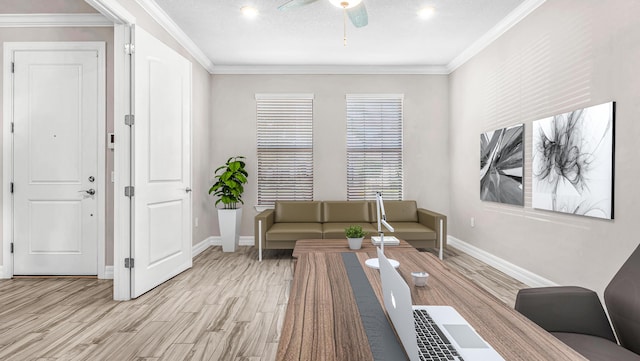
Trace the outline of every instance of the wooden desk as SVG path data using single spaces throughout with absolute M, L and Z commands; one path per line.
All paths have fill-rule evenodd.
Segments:
M 377 257 L 376 248 L 378 247 L 373 245 L 370 238 L 367 238 L 363 240 L 361 249 L 355 250 L 351 250 L 348 245 L 348 241 L 345 237 L 344 239 L 315 239 L 297 240 L 292 256 L 297 259 L 301 254 L 305 254 L 314 252 L 329 253 L 354 252 L 360 252 L 368 254 L 371 257 Z M 387 250 L 408 251 L 418 252 L 419 251 L 404 240 L 398 240 L 400 241 L 399 245 L 385 245 L 385 255 Z
M 276 360 L 353 360 L 364 361 L 373 359 L 340 252 L 306 252 L 299 255 L 277 354 Z M 488 342 L 508 361 L 517 360 L 585 360 L 582 356 L 539 327 L 468 280 L 456 271 L 450 269 L 434 256 L 428 253 L 387 249 L 385 253 L 400 262 L 399 272 L 411 286 L 413 304 L 451 305 L 459 311 L 484 339 Z M 379 272 L 363 265 L 369 257 L 365 251 L 356 254 L 381 304 L 382 300 Z M 411 284 L 410 272 L 423 270 L 431 274 L 426 287 L 416 287 Z

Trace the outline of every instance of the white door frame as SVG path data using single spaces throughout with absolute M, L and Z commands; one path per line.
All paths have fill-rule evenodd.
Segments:
M 131 57 L 126 50 L 125 45 L 131 43 L 132 33 L 131 27 L 136 24 L 136 18 L 115 0 L 84 0 L 98 11 L 114 24 L 114 126 L 115 142 L 114 165 L 114 269 L 113 294 L 114 300 L 131 300 L 131 271 L 124 266 L 124 259 L 131 256 L 131 225 L 133 221 L 131 211 L 131 199 L 125 196 L 124 187 L 132 184 L 131 173 L 131 130 L 124 122 L 124 115 L 131 114 L 132 104 L 132 78 Z
M 133 114 L 134 94 L 134 69 L 132 65 L 136 52 L 128 53 L 131 48 L 127 45 L 134 43 L 136 19 L 131 13 L 116 0 L 84 0 L 114 24 L 114 123 L 115 143 L 114 166 L 114 273 L 114 300 L 131 300 L 132 271 L 125 267 L 125 259 L 133 256 L 133 225 L 135 221 L 132 211 L 132 199 L 125 196 L 124 190 L 126 186 L 133 185 L 132 154 L 132 128 L 124 124 L 125 115 Z
M 3 278 L 9 278 L 13 277 L 13 255 L 11 251 L 11 245 L 14 240 L 13 233 L 14 210 L 11 189 L 11 182 L 13 182 L 13 165 L 14 161 L 13 146 L 13 135 L 12 131 L 14 98 L 13 75 L 10 65 L 13 59 L 13 52 L 21 50 L 27 51 L 86 50 L 92 50 L 98 52 L 98 138 L 97 151 L 98 159 L 96 179 L 97 223 L 97 266 L 98 278 L 105 278 L 105 198 L 106 188 L 105 184 L 106 128 L 106 75 L 105 42 L 5 42 L 4 46 L 3 95 L 3 239 Z

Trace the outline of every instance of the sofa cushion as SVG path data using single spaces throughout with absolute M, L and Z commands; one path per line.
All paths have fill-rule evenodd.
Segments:
M 288 223 L 301 222 L 305 223 L 322 222 L 322 202 L 316 201 L 276 201 L 275 206 L 275 222 L 278 223 L 286 222 Z
M 566 344 L 581 354 L 589 360 L 594 361 L 640 361 L 640 356 L 604 338 L 583 334 L 571 333 L 553 332 L 552 334 Z
M 394 228 L 394 232 L 389 232 L 383 225 L 382 229 L 385 235 L 389 236 L 392 235 L 398 238 L 406 241 L 419 240 L 436 240 L 436 232 L 421 224 L 413 222 L 397 222 L 389 221 L 390 225 Z M 377 223 L 371 223 L 372 227 L 377 231 Z M 385 206 L 386 209 L 386 203 Z
M 368 223 L 372 221 L 370 214 L 369 205 L 367 201 L 325 201 L 323 204 L 323 222 L 361 222 Z
M 323 230 L 323 239 L 345 239 L 345 228 L 352 225 L 360 225 L 366 233 L 365 237 L 369 238 L 376 235 L 377 233 L 376 229 L 371 224 L 362 222 L 331 222 L 322 224 Z
M 386 217 L 387 222 L 418 222 L 417 205 L 416 201 L 390 201 L 384 200 L 383 204 L 385 209 Z M 371 205 L 372 222 L 376 222 L 377 213 L 376 212 L 376 202 L 372 200 Z
M 286 241 L 304 239 L 322 239 L 322 223 L 311 223 L 295 222 L 293 223 L 275 223 L 266 233 L 266 241 Z

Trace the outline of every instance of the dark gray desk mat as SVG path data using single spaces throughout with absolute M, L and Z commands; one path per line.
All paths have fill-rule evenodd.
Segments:
M 373 356 L 375 361 L 393 361 L 408 360 L 403 348 L 397 338 L 395 333 L 384 312 L 355 253 L 350 253 L 346 252 L 341 254 L 356 301 Z

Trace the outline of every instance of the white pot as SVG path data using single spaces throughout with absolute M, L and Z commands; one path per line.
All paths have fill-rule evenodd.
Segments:
M 353 250 L 356 250 L 361 248 L 363 240 L 363 238 L 347 238 L 348 240 L 349 248 Z
M 239 244 L 239 237 L 242 214 L 242 208 L 236 209 L 218 209 L 218 213 L 220 232 L 221 235 L 223 252 L 234 252 Z

